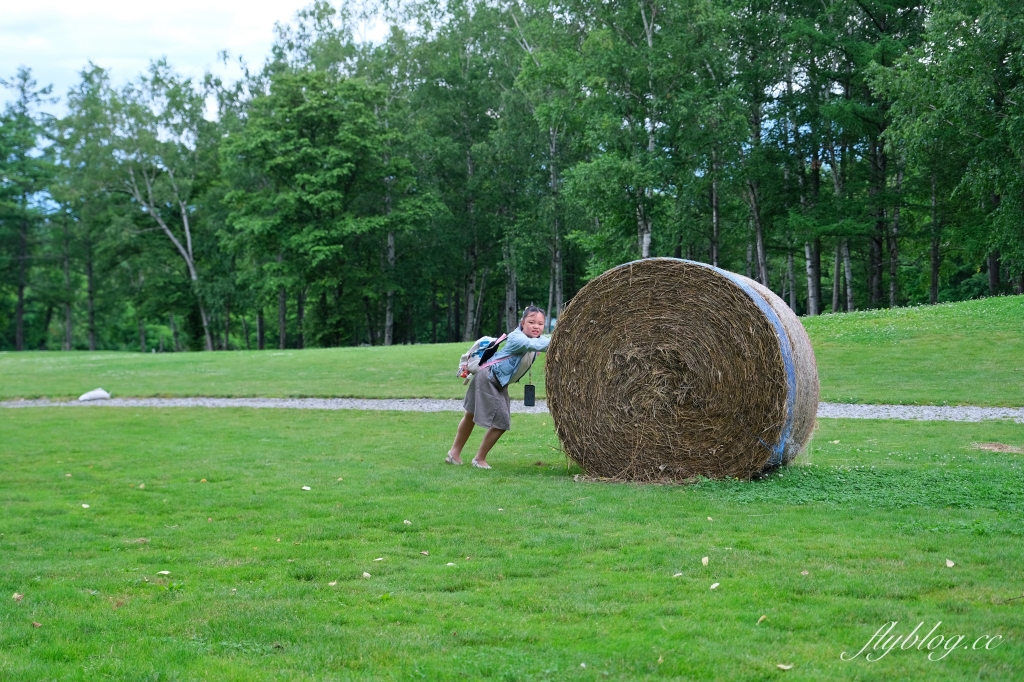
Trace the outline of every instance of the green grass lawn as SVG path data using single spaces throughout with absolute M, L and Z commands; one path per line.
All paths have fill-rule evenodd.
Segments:
M 1024 426 L 1001 422 L 969 424 L 824 420 L 803 462 L 760 482 L 660 487 L 575 482 L 565 468 L 548 416 L 514 415 L 514 429 L 495 449 L 490 472 L 441 465 L 457 415 L 273 410 L 131 409 L 85 410 L 52 408 L 3 411 L 0 429 L 0 680 L 297 680 L 392 679 L 599 680 L 678 679 L 1018 680 L 1024 665 L 1024 599 L 1005 601 L 1024 594 L 1024 456 L 969 449 L 976 440 L 1024 446 Z M 856 653 L 885 622 L 893 620 L 902 635 L 921 621 L 937 635 L 966 638 L 942 660 L 929 661 L 924 650 L 896 650 L 877 662 L 839 660 L 842 652 Z M 980 636 L 1003 636 L 994 650 L 968 649 Z
M 217 353 L 152 354 L 108 352 L 52 352 L 0 353 L 0 399 L 43 397 L 70 398 L 100 386 L 119 396 L 318 396 L 384 398 L 411 397 L 463 398 L 463 383 L 453 375 L 467 343 L 410 346 Z M 839 402 L 1024 406 L 1024 295 L 928 307 L 873 311 L 804 319 L 815 348 L 821 378 L 822 400 Z M 532 375 L 540 397 L 544 397 L 543 354 Z M 522 398 L 522 384 L 512 387 L 512 398 Z

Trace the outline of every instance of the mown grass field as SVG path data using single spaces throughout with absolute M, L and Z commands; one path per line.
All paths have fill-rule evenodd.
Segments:
M 462 398 L 463 384 L 453 375 L 467 343 L 412 346 L 241 352 L 159 354 L 58 352 L 0 353 L 0 399 L 43 397 L 70 398 L 100 386 L 118 396 L 314 396 L 383 398 L 410 397 Z M 1024 406 L 1024 295 L 941 305 L 804 318 L 818 360 L 823 400 L 836 402 Z M 532 375 L 540 397 L 544 397 L 543 354 Z M 512 398 L 522 398 L 522 385 L 512 387 Z
M 802 462 L 758 483 L 720 482 L 668 487 L 576 483 L 559 454 L 548 416 L 514 415 L 514 428 L 492 454 L 492 472 L 441 465 L 457 415 L 256 410 L 46 408 L 4 411 L 0 423 L 0 677 L 4 680 L 632 680 L 655 679 L 746 680 L 1012 680 L 1024 673 L 1024 598 L 1024 551 L 1024 455 L 970 449 L 979 440 L 1024 447 L 1024 425 L 1000 422 L 972 424 L 824 420 Z M 933 662 L 925 650 L 896 650 L 876 662 L 839 657 L 857 652 L 886 620 L 906 635 L 918 621 L 958 646 Z M 997 637 L 995 649 L 970 649 L 979 637 Z

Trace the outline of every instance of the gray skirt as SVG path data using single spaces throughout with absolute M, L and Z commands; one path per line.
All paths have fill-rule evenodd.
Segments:
M 511 429 L 510 410 L 510 400 L 507 386 L 501 388 L 491 375 L 491 370 L 488 368 L 473 375 L 466 394 L 463 405 L 466 412 L 473 414 L 473 423 L 486 428 L 496 428 L 507 431 Z

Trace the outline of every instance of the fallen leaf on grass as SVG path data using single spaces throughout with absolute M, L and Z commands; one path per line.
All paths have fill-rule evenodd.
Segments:
M 409 520 L 405 520 L 402 522 L 406 525 L 412 525 L 412 522 Z
M 420 554 L 425 556 L 429 556 L 429 552 L 427 551 L 421 551 Z
M 161 575 L 170 575 L 170 571 L 164 570 L 162 571 L 160 571 L 156 574 Z
M 82 506 L 82 508 L 86 509 L 90 508 L 90 505 L 88 504 L 83 503 L 81 506 Z
M 302 490 L 305 491 L 310 491 L 311 489 L 311 487 L 307 486 L 302 486 Z
M 657 662 L 660 664 L 664 662 L 663 656 L 659 655 L 659 658 Z
M 805 576 L 810 574 L 809 573 L 807 570 L 805 570 L 801 572 L 801 575 Z
M 949 569 L 950 568 L 954 567 L 955 563 L 952 560 L 946 559 L 946 565 Z
M 370 578 L 371 578 L 371 574 L 367 573 L 369 572 L 364 572 L 362 575 L 362 577 L 367 579 Z
M 336 480 L 339 481 L 343 481 L 343 479 L 344 478 L 340 477 Z
M 702 558 L 702 565 L 707 566 L 709 563 L 709 558 L 710 557 L 706 556 Z
M 581 663 L 580 666 L 581 668 L 585 668 L 587 667 L 585 663 Z
M 140 483 L 138 487 L 139 489 L 143 489 L 145 488 L 145 484 L 144 483 Z
M 378 562 L 376 561 L 382 561 L 385 559 L 382 557 L 378 557 L 380 558 L 376 558 L 372 561 Z
M 36 628 L 37 628 L 41 627 L 41 623 L 37 622 L 32 622 L 32 626 Z
M 198 482 L 202 483 L 206 483 L 208 482 L 207 479 L 203 478 Z
M 13 599 L 17 602 L 21 602 L 24 597 L 24 595 L 17 592 L 16 591 L 13 595 Z
M 212 522 L 212 517 L 208 517 L 208 522 Z
M 66 475 L 65 473 L 65 477 L 72 477 L 72 474 L 71 473 L 67 473 Z
M 709 521 L 713 521 L 712 517 L 708 516 L 707 519 Z
M 455 566 L 456 564 L 452 562 L 449 562 L 445 565 L 450 566 Z
M 767 620 L 767 616 L 765 615 L 763 615 L 758 619 L 757 624 L 761 624 L 763 621 Z
M 781 664 L 777 664 L 777 667 L 782 670 L 789 670 L 793 668 L 793 664 L 783 664 L 779 663 Z
M 329 586 L 333 586 L 332 587 L 337 585 L 337 581 L 332 581 L 328 583 Z
M 713 583 L 710 587 L 711 590 L 714 590 L 718 588 L 720 584 L 718 583 Z
M 281 539 L 280 538 L 276 538 L 276 539 L 277 542 L 281 542 Z
M 680 577 L 684 574 L 680 572 L 678 573 L 676 573 L 671 577 L 676 578 Z
M 472 558 L 468 556 L 464 558 L 467 560 L 469 560 Z
M 498 508 L 499 513 L 500 512 L 502 512 L 505 510 L 502 508 Z

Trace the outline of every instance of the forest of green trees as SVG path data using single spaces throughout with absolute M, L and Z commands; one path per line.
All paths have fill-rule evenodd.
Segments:
M 520 307 L 532 302 L 556 314 L 591 277 L 618 263 L 657 255 L 691 258 L 749 275 L 775 290 L 801 315 L 1021 293 L 1024 281 L 1024 5 L 1015 0 L 425 0 L 370 9 L 391 27 L 384 41 L 360 43 L 352 30 L 367 8 L 317 2 L 277 29 L 273 52 L 236 82 L 185 78 L 163 59 L 128 84 L 115 83 L 100 65 L 84 64 L 77 84 L 65 94 L 36 83 L 28 64 L 5 77 L 12 98 L 0 118 L 0 350 L 59 349 L 215 350 L 461 341 L 511 328 Z M 60 93 L 60 116 L 47 115 Z

